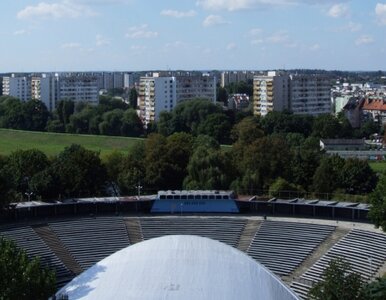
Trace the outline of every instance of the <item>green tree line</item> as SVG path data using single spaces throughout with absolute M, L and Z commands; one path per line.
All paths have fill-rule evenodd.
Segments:
M 0 200 L 6 202 L 27 199 L 26 195 L 33 193 L 31 197 L 46 200 L 73 197 L 103 196 L 117 188 L 124 194 L 134 194 L 139 182 L 145 190 L 154 191 L 166 189 L 233 189 L 240 193 L 254 194 L 261 190 L 290 190 L 299 192 L 312 191 L 318 193 L 339 193 L 364 195 L 372 192 L 377 183 L 377 177 L 366 161 L 355 159 L 345 160 L 337 156 L 329 157 L 320 152 L 317 140 L 310 137 L 293 147 L 285 139 L 275 136 L 265 136 L 254 117 L 244 119 L 232 131 L 232 135 L 236 140 L 232 147 L 222 148 L 215 139 L 207 135 L 193 135 L 185 132 L 175 133 L 167 137 L 157 133 L 150 134 L 147 139 L 133 147 L 127 155 L 120 152 L 114 152 L 101 159 L 98 153 L 74 144 L 66 148 L 56 156 L 48 157 L 42 152 L 35 149 L 15 151 L 8 156 L 0 156 Z

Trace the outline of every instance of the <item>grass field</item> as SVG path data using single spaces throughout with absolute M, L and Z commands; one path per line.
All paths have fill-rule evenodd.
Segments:
M 385 173 L 386 175 L 386 162 L 369 162 L 370 167 L 376 172 L 379 173 Z
M 142 139 L 136 138 L 117 137 L 105 136 L 85 135 L 52 133 L 40 132 L 20 131 L 16 130 L 0 129 L 0 154 L 7 155 L 16 150 L 23 150 L 35 148 L 40 150 L 50 156 L 55 155 L 62 151 L 66 146 L 70 146 L 72 144 L 79 144 L 90 150 L 96 151 L 100 151 L 102 157 L 107 154 L 115 150 L 126 152 L 136 143 L 137 143 Z

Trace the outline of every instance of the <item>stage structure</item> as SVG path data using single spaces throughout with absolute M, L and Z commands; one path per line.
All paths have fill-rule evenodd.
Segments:
M 239 213 L 238 207 L 235 201 L 235 194 L 231 191 L 193 191 L 181 190 L 179 191 L 159 191 L 151 210 L 152 213 L 230 213 Z

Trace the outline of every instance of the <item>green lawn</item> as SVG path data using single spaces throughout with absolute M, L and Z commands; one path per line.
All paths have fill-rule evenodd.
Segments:
M 74 144 L 79 144 L 90 150 L 100 151 L 102 157 L 103 156 L 115 150 L 126 152 L 136 143 L 142 139 L 136 138 L 117 137 L 89 135 L 67 134 L 24 131 L 0 129 L 0 154 L 7 155 L 14 151 L 19 149 L 24 150 L 33 148 L 38 149 L 44 152 L 48 155 L 55 155 L 62 151 L 67 146 Z
M 376 172 L 379 173 L 385 173 L 386 175 L 386 162 L 384 161 L 380 161 L 382 162 L 369 162 L 370 167 Z

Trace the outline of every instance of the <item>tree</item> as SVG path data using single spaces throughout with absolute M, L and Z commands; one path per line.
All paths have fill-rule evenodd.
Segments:
M 19 99 L 11 97 L 2 97 L 0 103 L 0 127 L 4 128 L 19 129 L 25 129 L 25 118 L 24 120 L 25 115 L 23 112 L 23 103 Z
M 382 175 L 373 193 L 371 193 L 369 197 L 371 205 L 370 207 L 369 216 L 374 223 L 377 228 L 380 227 L 386 232 L 386 175 Z
M 313 136 L 315 136 L 321 138 L 337 138 L 341 136 L 341 124 L 340 124 L 338 119 L 335 117 L 329 114 L 324 114 L 316 117 L 314 121 L 313 128 Z
M 117 179 L 118 185 L 122 193 L 127 194 L 132 194 L 137 191 L 137 186 L 140 185 L 144 186 L 147 190 L 148 187 L 144 181 L 145 175 L 145 165 L 144 160 L 145 146 L 143 142 L 134 145 L 130 151 L 126 158 L 121 162 L 121 169 Z
M 12 181 L 12 188 L 17 192 L 24 196 L 24 193 L 29 192 L 34 192 L 30 184 L 32 179 L 39 173 L 47 169 L 51 165 L 47 157 L 42 151 L 35 149 L 30 149 L 28 150 L 19 150 L 12 152 L 7 159 L 4 168 L 4 172 L 10 176 L 8 180 Z
M 167 138 L 166 147 L 167 151 L 165 154 L 166 156 L 167 168 L 168 170 L 164 173 L 168 174 L 169 189 L 181 189 L 182 187 L 184 178 L 188 175 L 187 168 L 193 150 L 193 138 L 190 134 L 186 133 L 175 133 Z
M 382 300 L 386 299 L 386 277 L 382 277 L 384 278 L 377 278 L 376 280 L 369 283 L 364 287 L 364 293 L 365 299 L 378 300 Z
M 300 192 L 297 186 L 291 183 L 284 179 L 279 177 L 272 183 L 269 189 L 269 195 L 272 197 L 286 197 L 291 198 L 291 196 L 293 196 L 295 192 Z
M 371 168 L 366 160 L 351 158 L 346 160 L 342 170 L 342 174 L 343 186 L 347 193 L 354 194 L 367 194 L 373 191 L 375 187 L 377 182 L 377 178 L 375 172 Z
M 222 87 L 219 87 L 217 93 L 217 102 L 223 103 L 224 106 L 227 106 L 228 104 L 228 94 L 226 89 Z
M 61 100 L 57 103 L 56 112 L 56 113 L 60 122 L 65 125 L 67 125 L 70 121 L 70 117 L 73 113 L 74 114 L 75 109 L 75 105 L 74 101 L 70 100 Z
M 264 136 L 264 132 L 263 131 L 260 127 L 258 119 L 254 117 L 247 117 L 243 119 L 233 127 L 231 135 L 232 139 L 243 145 L 247 145 L 252 143 L 258 139 Z
M 24 126 L 26 130 L 39 131 L 44 131 L 46 128 L 48 119 L 50 115 L 46 106 L 43 102 L 38 100 L 33 99 L 28 101 L 23 104 Z
M 313 188 L 315 192 L 322 193 L 331 193 L 337 189 L 344 186 L 342 175 L 342 170 L 345 164 L 344 159 L 336 155 L 329 157 L 325 157 L 321 160 L 320 164 L 316 170 L 313 179 Z
M 173 111 L 174 122 L 175 126 L 175 132 L 183 131 L 197 135 L 199 134 L 198 129 L 200 124 L 207 119 L 208 116 L 214 113 L 222 113 L 222 108 L 205 99 L 194 99 L 185 101 L 177 105 Z
M 120 109 L 114 109 L 116 110 L 108 111 L 103 114 L 102 119 L 103 120 L 99 125 L 99 130 L 100 134 L 104 135 L 108 135 L 117 136 L 121 135 L 122 121 L 124 112 Z
M 137 104 L 138 95 L 137 90 L 135 88 L 131 88 L 130 90 L 129 99 L 130 106 L 135 109 L 136 107 L 137 109 L 138 103 Z
M 183 184 L 185 189 L 207 189 L 211 190 L 216 189 L 228 189 L 233 178 L 232 174 L 234 170 L 232 166 L 230 156 L 222 151 L 221 149 L 214 149 L 203 146 L 199 146 L 194 152 L 191 157 L 187 168 L 188 170 L 188 175 L 185 179 Z
M 217 140 L 221 144 L 225 144 L 229 143 L 230 137 L 231 125 L 229 120 L 227 116 L 222 113 L 213 113 L 200 123 L 197 129 L 197 133 L 207 135 L 212 137 Z
M 365 300 L 363 289 L 364 285 L 359 274 L 354 273 L 351 268 L 350 264 L 341 259 L 330 260 L 329 266 L 323 271 L 322 280 L 315 284 L 310 290 L 308 295 L 311 300 Z
M 281 139 L 273 137 L 263 137 L 250 144 L 232 149 L 233 157 L 234 161 L 237 161 L 237 167 L 239 172 L 239 176 L 236 182 L 233 183 L 233 187 L 243 192 L 247 192 L 252 193 L 257 190 L 268 189 L 270 184 L 279 177 L 286 179 L 289 179 L 289 172 L 291 157 L 291 153 L 289 148 L 285 141 Z
M 39 258 L 35 257 L 30 261 L 25 251 L 17 249 L 15 244 L 11 241 L 0 238 L 0 274 L 3 274 L 0 277 L 0 299 L 14 299 L 27 300 L 31 299 L 42 300 L 48 299 L 56 290 L 56 281 L 54 272 L 42 267 Z
M 54 160 L 52 166 L 53 174 L 57 174 L 60 185 L 59 192 L 65 196 L 70 197 L 75 197 L 98 196 L 103 195 L 105 191 L 104 187 L 107 179 L 107 175 L 105 167 L 102 164 L 99 155 L 99 153 L 86 149 L 79 145 L 74 144 L 65 148 Z
M 134 109 L 128 109 L 124 112 L 122 120 L 122 125 L 120 131 L 122 136 L 138 137 L 142 135 L 143 133 L 143 125 L 141 120 Z

